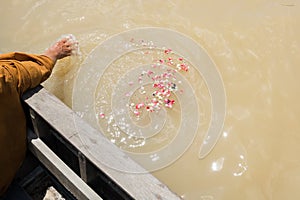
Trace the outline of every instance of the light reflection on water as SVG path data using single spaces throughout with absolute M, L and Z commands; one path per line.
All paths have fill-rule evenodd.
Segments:
M 0 12 L 2 16 L 0 38 L 0 51 L 5 52 L 18 50 L 37 53 L 42 51 L 62 34 L 73 33 L 79 40 L 83 58 L 77 60 L 67 59 L 58 63 L 51 79 L 44 85 L 68 105 L 71 106 L 72 89 L 77 70 L 83 60 L 93 48 L 113 34 L 139 27 L 150 26 L 168 27 L 188 35 L 204 46 L 218 67 L 224 81 L 227 94 L 227 115 L 222 137 L 212 153 L 202 161 L 197 158 L 198 150 L 203 138 L 199 135 L 184 156 L 171 166 L 154 174 L 177 193 L 187 199 L 299 199 L 300 192 L 297 187 L 300 183 L 299 157 L 300 147 L 299 127 L 300 110 L 298 88 L 299 90 L 300 38 L 300 15 L 298 2 L 289 0 L 271 1 L 250 0 L 241 2 L 231 0 L 219 1 L 215 0 L 209 1 L 126 1 L 111 1 L 107 3 L 103 1 L 60 1 L 34 0 L 28 1 L 15 0 L 1 2 Z

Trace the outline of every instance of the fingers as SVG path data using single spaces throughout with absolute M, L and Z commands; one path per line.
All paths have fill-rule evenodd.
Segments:
M 73 44 L 74 43 L 70 40 L 68 39 L 64 41 L 64 45 L 68 46 L 72 46 Z
M 54 61 L 69 56 L 73 54 L 77 55 L 79 50 L 78 45 L 78 43 L 74 36 L 72 35 L 68 35 L 66 36 L 65 36 L 55 43 L 54 45 L 47 49 L 45 53 L 44 54 L 49 57 Z
M 67 40 L 70 38 L 65 37 L 67 38 L 63 38 L 57 42 L 65 43 L 69 41 Z
M 62 39 L 57 43 L 61 43 L 59 44 L 61 45 L 63 50 L 66 51 L 75 51 L 78 47 L 78 42 L 73 39 L 73 38 L 70 37 L 66 37 Z

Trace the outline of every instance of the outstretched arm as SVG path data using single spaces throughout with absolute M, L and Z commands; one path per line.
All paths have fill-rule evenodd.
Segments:
M 6 69 L 11 76 L 12 74 L 13 82 L 9 84 L 14 84 L 17 90 L 20 95 L 29 89 L 35 87 L 44 81 L 49 77 L 54 66 L 57 60 L 71 55 L 73 50 L 77 47 L 77 42 L 71 38 L 67 36 L 57 42 L 46 50 L 43 55 L 39 55 L 20 53 L 12 53 L 4 54 L 0 55 L 1 66 L 5 66 L 5 71 Z

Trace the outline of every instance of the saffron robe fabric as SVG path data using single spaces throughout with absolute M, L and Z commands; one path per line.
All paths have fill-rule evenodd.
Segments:
M 9 53 L 0 55 L 0 197 L 4 194 L 22 163 L 23 159 L 25 158 L 26 148 L 26 121 L 20 98 L 25 91 L 38 85 L 49 77 L 53 68 L 55 63 L 48 57 L 44 55 L 37 55 L 21 53 Z

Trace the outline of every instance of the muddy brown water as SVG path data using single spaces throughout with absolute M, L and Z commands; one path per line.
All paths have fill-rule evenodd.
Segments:
M 300 6 L 299 0 L 249 0 L 241 2 L 233 0 L 216 1 L 195 0 L 159 1 L 109 1 L 91 0 L 87 1 L 14 0 L 10 1 L 2 1 L 0 9 L 1 17 L 0 52 L 19 51 L 37 53 L 41 52 L 63 34 L 73 33 L 79 41 L 81 50 L 81 57 L 62 60 L 57 65 L 52 76 L 44 86 L 72 108 L 72 90 L 81 64 L 95 47 L 113 35 L 136 28 L 153 26 L 172 29 L 190 37 L 203 46 L 216 65 L 223 80 L 226 93 L 226 117 L 221 137 L 211 153 L 203 159 L 198 159 L 199 147 L 203 140 L 203 135 L 197 135 L 191 146 L 180 159 L 171 165 L 153 173 L 157 177 L 174 191 L 185 199 L 298 199 L 300 195 L 298 187 L 300 183 L 300 122 L 299 86 L 300 64 Z

